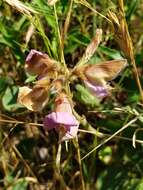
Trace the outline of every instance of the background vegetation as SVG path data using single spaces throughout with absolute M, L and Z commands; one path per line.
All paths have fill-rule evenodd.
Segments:
M 0 188 L 7 190 L 58 190 L 69 189 L 73 190 L 84 189 L 83 184 L 84 179 L 85 190 L 143 190 L 143 122 L 143 98 L 141 85 L 143 81 L 142 75 L 143 71 L 143 2 L 140 0 L 126 0 L 123 5 L 121 0 L 89 0 L 88 2 L 83 0 L 60 0 L 53 6 L 49 6 L 47 0 L 20 1 L 25 4 L 19 4 L 18 1 L 4 0 L 0 2 L 0 103 L 1 107 L 0 112 Z M 57 134 L 53 132 L 48 133 L 43 130 L 42 123 L 44 116 L 49 113 L 52 106 L 50 102 L 42 111 L 37 113 L 29 111 L 17 103 L 17 97 L 19 86 L 31 85 L 35 78 L 27 74 L 24 68 L 25 59 L 31 48 L 47 53 L 51 57 L 60 61 L 60 50 L 58 33 L 60 30 L 61 36 L 61 42 L 64 47 L 64 55 L 66 63 L 69 68 L 73 68 L 76 63 L 80 60 L 86 47 L 94 36 L 97 28 L 102 28 L 103 32 L 103 36 L 102 41 L 90 62 L 94 64 L 107 60 L 125 58 L 128 60 L 128 67 L 112 83 L 114 90 L 111 96 L 98 103 L 80 83 L 74 83 L 71 87 L 75 104 L 75 109 L 79 115 L 83 117 L 78 135 L 79 148 L 72 141 L 68 144 L 68 148 L 63 142 L 61 151 L 60 174 L 57 170 L 56 161 L 56 157 L 58 146 Z M 79 149 L 81 158 L 94 149 L 92 153 L 80 162 L 78 158 Z M 81 170 L 80 166 L 82 166 L 82 175 Z

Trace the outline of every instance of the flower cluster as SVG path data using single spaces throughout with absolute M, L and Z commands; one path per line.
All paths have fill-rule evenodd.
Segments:
M 40 111 L 44 108 L 48 101 L 50 92 L 53 92 L 55 95 L 54 104 L 54 108 L 52 112 L 45 117 L 44 122 L 44 128 L 48 130 L 54 129 L 59 133 L 59 137 L 60 141 L 68 140 L 76 137 L 78 131 L 79 123 L 76 118 L 73 114 L 73 105 L 72 101 L 69 97 L 69 83 L 71 76 L 75 76 L 82 79 L 83 83 L 92 94 L 100 99 L 108 95 L 109 95 L 110 87 L 107 83 L 115 78 L 119 73 L 126 65 L 126 59 L 107 61 L 102 63 L 96 64 L 90 64 L 89 61 L 92 56 L 100 43 L 101 39 L 102 30 L 98 28 L 96 35 L 88 46 L 83 56 L 72 71 L 69 71 L 69 77 L 64 73 L 60 63 L 52 59 L 46 54 L 32 49 L 26 59 L 25 70 L 30 74 L 37 76 L 37 80 L 32 88 L 25 86 L 19 88 L 18 102 L 20 103 L 32 111 Z M 68 90 L 66 89 L 68 85 Z
M 19 88 L 18 101 L 20 104 L 24 105 L 28 109 L 32 111 L 41 111 L 48 102 L 50 90 L 55 93 L 56 93 L 56 96 L 54 102 L 54 108 L 53 112 L 52 112 L 45 117 L 44 122 L 44 128 L 48 130 L 55 129 L 59 134 L 60 141 L 63 141 L 71 139 L 76 137 L 78 131 L 79 123 L 75 117 L 72 113 L 72 104 L 63 88 L 64 84 L 63 76 L 57 76 L 59 68 L 58 63 L 58 62 L 52 59 L 47 55 L 35 50 L 31 50 L 26 59 L 25 70 L 30 74 L 37 75 L 37 80 L 34 85 L 32 89 L 26 86 L 22 87 Z

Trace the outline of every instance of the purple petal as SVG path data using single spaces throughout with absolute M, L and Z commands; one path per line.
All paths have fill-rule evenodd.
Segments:
M 79 127 L 77 124 L 76 126 L 68 127 L 70 126 L 66 126 L 64 127 L 68 130 L 67 131 L 63 137 L 62 136 L 61 141 L 65 141 L 76 137 L 77 136 L 78 128 Z
M 45 74 L 46 72 L 47 74 L 48 66 L 46 64 L 47 62 L 48 64 L 50 59 L 48 55 L 33 49 L 32 49 L 28 55 L 26 59 L 26 63 L 25 67 L 28 73 L 33 74 L 31 75 L 36 75 L 40 76 Z
M 95 85 L 94 83 L 94 85 L 91 83 L 87 81 L 84 81 L 84 82 L 86 86 L 92 94 L 100 98 L 102 98 L 106 96 L 108 96 L 108 92 L 107 88 L 104 88 L 106 87 L 99 85 Z
M 55 78 L 55 73 L 58 69 L 57 62 L 49 57 L 47 54 L 40 52 L 36 50 L 32 49 L 28 55 L 26 59 L 26 61 L 25 68 L 28 73 L 33 75 L 37 75 L 38 77 L 38 79 L 42 79 L 44 77 L 49 77 L 49 76 L 53 78 Z
M 78 131 L 79 123 L 74 116 L 74 115 L 71 114 L 67 112 L 53 112 L 49 114 L 45 117 L 43 124 L 44 122 L 44 127 L 49 130 L 54 129 L 54 127 L 56 131 L 61 132 L 58 130 L 62 129 L 60 127 L 62 124 L 65 130 L 65 133 L 64 134 L 60 140 L 61 141 L 63 141 L 71 139 L 75 137 L 76 137 Z
M 73 115 L 68 113 L 69 112 L 53 112 L 49 114 L 45 117 L 44 121 L 44 125 L 48 130 L 49 128 L 49 130 L 57 127 L 57 125 L 61 125 L 59 124 L 66 126 L 70 126 L 70 127 L 74 126 L 79 125 L 79 123 Z
M 32 49 L 28 55 L 26 59 L 26 62 L 31 62 L 31 61 L 34 56 L 39 57 L 37 56 L 41 57 L 45 57 L 46 55 L 47 54 L 43 54 L 43 53 L 36 50 Z

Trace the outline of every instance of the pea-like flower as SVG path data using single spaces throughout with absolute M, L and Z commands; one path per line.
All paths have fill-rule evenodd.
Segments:
M 108 95 L 109 95 L 109 91 L 111 88 L 108 83 L 109 82 L 115 78 L 122 70 L 127 64 L 127 63 L 126 59 L 120 59 L 122 60 L 117 60 L 107 61 L 102 63 L 96 64 L 86 64 L 77 68 L 74 72 L 76 73 L 76 75 L 82 79 L 85 85 L 93 95 L 97 96 L 98 98 L 102 98 Z
M 54 112 L 51 113 L 46 116 L 44 120 L 44 128 L 48 130 L 55 129 L 59 134 L 59 139 L 60 141 L 64 141 L 75 138 L 77 134 L 79 125 L 79 123 L 75 117 L 72 112 L 72 107 L 70 102 L 66 94 L 62 92 L 63 93 L 58 94 L 56 99 L 55 102 L 55 108 Z
M 32 49 L 28 55 L 26 59 L 25 66 L 26 69 L 28 73 L 33 75 L 37 75 L 40 79 L 46 76 L 47 77 L 51 77 L 49 78 L 53 77 L 54 79 L 55 75 L 56 71 L 57 73 L 58 67 L 58 62 L 52 59 L 46 54 L 33 49 Z
M 108 61 L 97 64 L 91 64 L 89 63 L 90 59 L 93 55 L 98 47 L 102 38 L 102 29 L 98 29 L 96 30 L 96 34 L 95 36 L 87 47 L 83 56 L 79 62 L 78 62 L 77 66 L 73 69 L 73 73 L 77 75 L 80 79 L 81 78 L 83 82 L 87 88 L 92 94 L 101 99 L 104 97 L 109 95 L 110 93 L 109 91 L 111 88 L 108 83 L 116 77 L 122 70 L 127 64 L 127 60 L 125 59 L 116 60 Z

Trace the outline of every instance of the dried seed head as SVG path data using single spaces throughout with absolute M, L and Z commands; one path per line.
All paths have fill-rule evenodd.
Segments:
M 18 0 L 4 0 L 4 1 L 14 8 L 20 12 L 24 14 L 26 14 L 26 15 L 31 17 L 32 16 L 31 13 L 32 13 L 36 14 L 37 12 L 33 9 L 25 5 L 25 4 Z
M 48 0 L 48 4 L 51 6 L 55 4 L 57 1 L 58 0 Z
M 83 56 L 80 61 L 78 65 L 82 65 L 88 62 L 95 52 L 101 40 L 102 36 L 102 29 L 97 29 L 96 31 L 96 35 L 95 36 L 87 47 L 84 54 L 83 55 Z
M 108 14 L 108 16 L 112 22 L 113 32 L 114 30 L 115 39 L 117 42 L 119 46 L 126 56 L 128 58 L 130 58 L 133 51 L 132 48 L 132 44 L 130 36 L 128 30 L 127 24 L 125 19 L 121 12 L 118 13 L 118 17 L 114 12 L 109 11 Z

